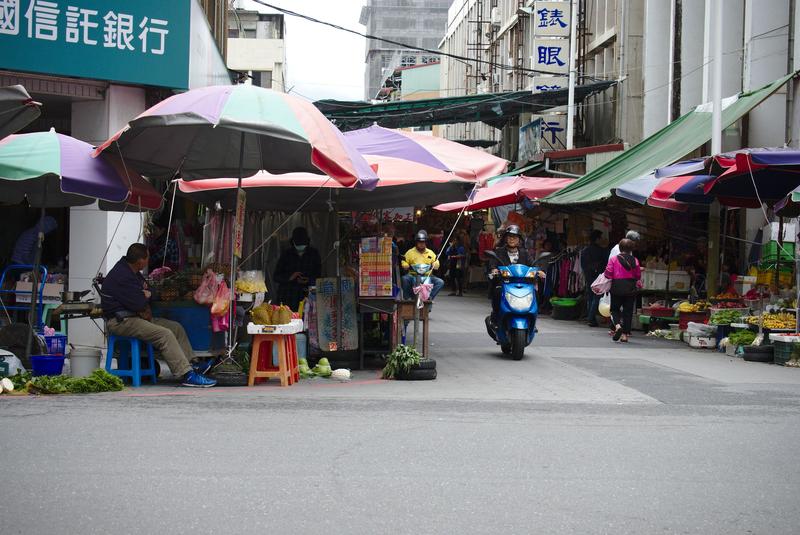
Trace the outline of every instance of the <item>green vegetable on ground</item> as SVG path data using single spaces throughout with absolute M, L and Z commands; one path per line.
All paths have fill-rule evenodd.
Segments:
M 421 357 L 420 353 L 415 348 L 402 344 L 397 346 L 387 358 L 385 366 L 382 372 L 382 378 L 387 379 L 393 378 L 399 373 L 405 373 L 413 366 L 419 364 Z
M 123 380 L 102 369 L 96 369 L 89 376 L 77 378 L 63 375 L 31 377 L 25 385 L 30 393 L 41 394 L 91 393 L 96 393 L 114 391 L 121 391 L 124 387 Z

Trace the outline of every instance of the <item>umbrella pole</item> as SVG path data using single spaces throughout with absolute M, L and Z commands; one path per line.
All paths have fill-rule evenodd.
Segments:
M 237 200 L 234 214 L 233 229 L 234 236 L 232 241 L 230 281 L 229 331 L 228 355 L 231 356 L 235 345 L 234 337 L 236 332 L 235 323 L 236 318 L 235 307 L 235 289 L 236 271 L 237 267 L 236 262 L 236 246 L 235 242 L 237 231 L 236 227 L 237 223 L 236 218 L 240 208 L 242 183 L 245 134 L 241 131 L 240 136 L 239 170 L 238 175 L 236 195 Z
M 178 185 L 177 186 L 177 181 L 173 181 L 173 193 L 167 229 L 166 228 L 166 233 L 164 250 L 164 254 L 162 263 L 162 267 L 165 267 L 169 245 L 169 241 L 170 237 L 171 227 L 173 220 L 174 206 L 176 193 Z M 141 216 L 141 210 L 140 212 L 140 218 Z
M 32 283 L 31 306 L 29 314 L 29 323 L 30 327 L 26 342 L 26 349 L 25 354 L 29 357 L 31 353 L 34 329 L 38 326 L 41 320 L 39 315 L 37 319 L 37 309 L 39 278 L 39 267 L 41 263 L 42 249 L 44 237 L 44 233 L 43 224 L 46 213 L 47 195 L 47 188 L 45 180 L 40 218 L 38 226 L 38 230 L 36 248 L 32 273 Z

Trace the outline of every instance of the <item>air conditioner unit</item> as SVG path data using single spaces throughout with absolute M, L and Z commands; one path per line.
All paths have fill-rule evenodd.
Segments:
M 499 29 L 502 25 L 502 17 L 501 12 L 499 7 L 492 7 L 490 14 L 491 25 Z

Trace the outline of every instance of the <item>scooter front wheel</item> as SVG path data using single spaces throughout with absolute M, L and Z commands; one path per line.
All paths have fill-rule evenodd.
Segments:
M 510 344 L 502 344 L 501 347 L 501 351 L 505 354 L 511 354 L 512 350 L 512 345 Z
M 511 333 L 511 353 L 513 360 L 521 360 L 524 355 L 524 350 L 527 344 L 527 331 L 523 329 L 513 329 Z

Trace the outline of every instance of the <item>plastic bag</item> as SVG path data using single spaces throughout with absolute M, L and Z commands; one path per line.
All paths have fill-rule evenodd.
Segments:
M 606 318 L 611 317 L 611 301 L 610 294 L 605 294 L 601 299 L 599 303 L 598 310 L 601 316 L 606 317 Z
M 225 315 L 228 313 L 230 305 L 230 291 L 226 284 L 223 280 L 217 286 L 211 307 L 211 314 L 217 316 Z
M 601 295 L 605 294 L 609 292 L 611 288 L 612 281 L 606 277 L 604 273 L 600 273 L 591 286 L 592 291 L 597 295 Z
M 194 291 L 194 299 L 198 304 L 205 305 L 209 305 L 213 303 L 216 293 L 218 284 L 214 272 L 209 269 L 204 274 L 200 286 Z

